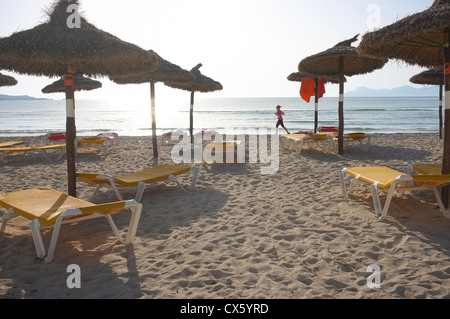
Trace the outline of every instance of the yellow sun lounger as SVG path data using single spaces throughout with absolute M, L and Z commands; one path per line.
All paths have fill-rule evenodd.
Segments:
M 344 147 L 347 147 L 350 142 L 355 142 L 359 143 L 359 144 L 364 151 L 369 151 L 369 149 L 371 141 L 371 135 L 368 134 L 363 132 L 359 132 L 355 133 L 350 133 L 344 134 Z
M 295 149 L 296 155 L 300 155 L 302 148 L 306 146 L 306 145 L 319 147 L 326 152 L 331 152 L 333 145 L 334 137 L 329 134 L 321 134 L 287 134 L 283 135 L 283 146 L 290 145 L 288 144 L 293 144 Z
M 242 144 L 240 140 L 226 140 L 222 141 L 214 141 L 210 142 L 206 145 L 204 149 L 208 152 L 203 156 L 202 161 L 203 163 L 212 164 L 215 162 L 213 158 L 209 155 L 214 151 L 215 155 L 215 160 L 219 163 L 230 163 L 237 164 L 238 160 L 237 158 L 238 148 L 240 148 Z M 226 157 L 230 155 L 234 158 L 230 160 L 229 162 Z
M 83 148 L 103 148 L 105 154 L 108 154 L 108 146 L 107 139 L 102 137 L 84 137 L 76 139 L 76 143 L 75 143 L 77 150 Z
M 37 188 L 3 194 L 0 195 L 0 206 L 7 210 L 8 213 L 4 215 L 1 231 L 5 230 L 7 220 L 16 214 L 30 220 L 30 227 L 38 258 L 44 259 L 47 264 L 52 261 L 58 237 L 62 224 L 78 222 L 82 220 L 90 219 L 100 217 L 106 217 L 109 224 L 119 241 L 126 244 L 132 243 L 134 240 L 142 209 L 142 204 L 138 203 L 134 200 L 123 201 L 103 204 L 94 204 L 59 192 L 49 188 Z M 111 216 L 110 215 L 129 210 L 132 212 L 126 240 L 123 240 Z M 54 227 L 51 239 L 47 253 L 46 253 L 40 229 L 41 226 L 52 226 Z
M 442 213 L 445 217 L 450 218 L 450 212 L 444 206 L 438 190 L 440 187 L 447 186 L 450 182 L 450 175 L 427 175 L 423 174 L 411 175 L 382 166 L 370 166 L 368 167 L 355 167 L 345 168 L 339 171 L 341 190 L 343 194 L 348 195 L 353 189 L 357 182 L 369 184 L 371 189 L 376 216 L 380 219 L 385 218 L 387 214 L 392 197 L 396 191 L 400 192 L 405 191 L 418 190 L 425 189 L 432 190 L 435 196 Z M 380 201 L 379 194 L 379 190 L 387 190 L 388 192 L 383 208 Z M 344 179 L 345 175 L 353 177 L 347 191 Z
M 66 144 L 59 144 L 57 145 L 50 145 L 30 147 L 14 147 L 0 148 L 0 162 L 5 159 L 9 155 L 20 153 L 32 153 L 36 152 L 42 156 L 45 160 L 52 161 L 52 159 L 49 155 L 49 151 L 55 151 L 56 155 L 55 160 L 60 160 L 64 154 L 66 149 Z
M 8 141 L 6 142 L 1 142 L 0 144 L 0 148 L 5 148 L 21 145 L 25 145 L 27 144 L 23 141 Z
M 137 202 L 141 201 L 144 192 L 147 185 L 161 181 L 170 180 L 175 181 L 182 190 L 185 190 L 176 177 L 176 176 L 193 171 L 194 174 L 192 178 L 190 189 L 194 189 L 195 187 L 199 169 L 193 165 L 159 165 L 148 169 L 120 176 L 114 176 L 98 173 L 76 173 L 77 179 L 88 184 L 98 186 L 91 197 L 91 200 L 100 188 L 101 187 L 111 187 L 119 200 L 123 200 L 118 188 L 137 188 L 137 192 L 135 198 Z
M 406 170 L 408 174 L 409 173 L 430 174 L 437 175 L 442 174 L 442 164 L 434 163 L 419 163 L 415 164 L 409 164 Z

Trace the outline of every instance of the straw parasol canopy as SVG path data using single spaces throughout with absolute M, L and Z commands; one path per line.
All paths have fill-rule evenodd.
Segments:
M 435 67 L 439 68 L 442 67 L 444 59 L 444 52 L 443 48 L 448 45 L 449 41 L 450 23 L 450 0 L 435 0 L 430 8 L 421 12 L 410 15 L 392 24 L 375 31 L 366 33 L 362 38 L 357 50 L 360 55 L 370 57 L 380 57 L 405 61 L 406 63 L 431 68 Z
M 88 91 L 100 88 L 102 87 L 102 82 L 91 79 L 80 74 L 75 74 L 73 77 L 73 85 L 74 91 Z M 65 83 L 64 76 L 58 80 L 48 85 L 41 90 L 44 94 L 55 93 L 65 93 Z
M 17 84 L 18 83 L 16 79 L 11 76 L 5 75 L 0 72 L 0 86 L 13 86 Z
M 430 69 L 417 74 L 410 78 L 411 83 L 427 85 L 439 85 L 439 138 L 442 139 L 443 131 L 442 133 L 443 127 L 443 87 L 445 80 L 443 69 Z
M 113 35 L 99 29 L 85 20 L 78 11 L 79 5 L 79 0 L 59 0 L 53 4 L 48 13 L 48 21 L 29 30 L 17 32 L 8 37 L 0 39 L 0 68 L 30 75 L 54 77 L 55 76 L 65 76 L 67 113 L 66 128 L 67 148 L 68 188 L 69 195 L 76 196 L 75 147 L 74 143 L 76 136 L 74 95 L 72 75 L 76 73 L 92 76 L 105 76 L 138 70 L 156 68 L 157 60 L 140 47 L 123 41 Z
M 444 73 L 442 68 L 438 69 L 430 69 L 417 74 L 410 78 L 410 82 L 415 84 L 432 85 L 443 85 L 445 81 Z
M 191 143 L 193 143 L 193 116 L 194 100 L 194 96 L 195 92 L 202 92 L 204 93 L 218 91 L 223 89 L 222 84 L 202 74 L 199 69 L 203 65 L 200 63 L 193 68 L 190 72 L 194 75 L 195 79 L 192 81 L 175 81 L 177 80 L 164 81 L 164 84 L 170 87 L 183 90 L 189 91 L 191 92 L 190 117 L 190 127 Z
M 318 94 L 318 83 L 320 78 L 323 78 L 325 82 L 326 83 L 330 82 L 335 84 L 339 83 L 339 76 L 336 75 L 332 76 L 322 77 L 299 72 L 293 72 L 286 78 L 290 81 L 295 82 L 302 82 L 304 78 L 305 79 L 314 79 L 315 83 L 315 113 L 314 128 L 314 132 L 317 132 L 318 126 L 318 99 L 319 101 Z M 344 82 L 346 82 L 346 80 L 344 77 Z
M 121 74 L 132 71 L 141 71 L 144 66 L 149 69 L 154 69 L 157 65 L 156 57 L 147 54 L 145 50 L 133 44 L 123 41 L 111 34 L 97 28 L 86 20 L 80 15 L 80 28 L 68 26 L 68 20 L 72 13 L 67 12 L 70 5 L 80 6 L 79 0 L 59 0 L 53 4 L 48 13 L 48 21 L 31 29 L 14 33 L 9 37 L 0 39 L 0 64 L 4 69 L 13 71 L 23 74 L 52 77 L 66 75 L 69 67 L 77 71 L 68 73 L 80 73 L 91 77 L 96 76 L 107 76 L 113 74 Z
M 185 81 L 193 81 L 195 78 L 192 73 L 160 57 L 157 53 L 152 50 L 148 50 L 149 54 L 156 56 L 158 63 L 157 67 L 152 71 L 116 76 L 110 76 L 110 79 L 117 84 L 133 84 L 150 83 L 152 122 L 152 140 L 154 157 L 158 159 L 158 147 L 156 131 L 155 96 L 155 83 L 173 80 L 182 82 Z
M 445 84 L 444 139 L 444 144 L 442 166 L 442 174 L 450 174 L 450 0 L 435 0 L 430 8 L 418 13 L 413 14 L 375 31 L 366 33 L 363 37 L 357 49 L 360 55 L 371 57 L 380 57 L 392 59 L 401 60 L 411 65 L 417 65 L 430 68 L 439 68 L 444 67 Z M 448 187 L 441 191 L 442 200 L 447 208 L 449 194 Z
M 310 78 L 314 78 L 312 79 L 324 77 L 325 83 L 331 82 L 329 83 L 338 84 L 339 82 L 339 77 L 338 75 L 320 76 L 314 75 L 298 72 L 293 72 L 286 78 L 290 81 L 295 82 L 302 82 L 303 79 Z
M 299 72 L 314 74 L 318 76 L 328 76 L 339 75 L 340 79 L 339 95 L 339 127 L 338 138 L 339 154 L 343 154 L 343 134 L 344 130 L 343 111 L 344 76 L 349 76 L 365 74 L 381 68 L 385 65 L 387 59 L 372 58 L 362 57 L 357 53 L 356 48 L 350 45 L 358 39 L 359 33 L 352 38 L 341 42 L 333 47 L 325 51 L 308 57 L 304 59 L 299 63 L 298 68 Z

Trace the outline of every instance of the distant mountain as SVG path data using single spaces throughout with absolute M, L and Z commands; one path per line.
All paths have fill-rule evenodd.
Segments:
M 352 97 L 395 97 L 428 96 L 438 96 L 439 92 L 438 86 L 434 85 L 417 88 L 410 86 L 404 86 L 396 88 L 390 89 L 372 89 L 365 87 L 358 87 L 356 90 L 345 92 L 345 96 Z
M 6 95 L 0 94 L 0 100 L 48 100 L 50 99 L 42 98 L 35 98 L 27 95 L 15 96 Z

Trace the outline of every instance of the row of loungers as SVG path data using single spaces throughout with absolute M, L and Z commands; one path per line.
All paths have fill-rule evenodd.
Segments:
M 310 131 L 302 131 L 292 134 L 286 134 L 282 136 L 282 144 L 285 148 L 293 146 L 298 157 L 301 153 L 302 149 L 308 147 L 314 147 L 326 153 L 335 152 L 338 139 L 338 127 L 319 127 L 317 133 Z M 371 140 L 371 135 L 363 132 L 356 132 L 344 134 L 344 147 L 348 146 L 350 142 L 357 142 L 361 147 L 363 151 L 369 151 Z
M 198 168 L 190 165 L 160 165 L 138 172 L 117 176 L 98 173 L 78 173 L 76 178 L 80 181 L 96 186 L 93 197 L 100 187 L 112 187 L 119 201 L 108 203 L 97 204 L 76 198 L 49 188 L 37 188 L 13 192 L 0 195 L 0 208 L 4 208 L 8 212 L 3 217 L 1 232 L 5 230 L 7 221 L 12 217 L 18 215 L 28 219 L 38 259 L 44 260 L 47 264 L 51 262 L 53 258 L 57 241 L 62 224 L 71 223 L 76 223 L 83 220 L 101 217 L 105 217 L 118 240 L 125 244 L 130 244 L 134 240 L 142 209 L 141 199 L 145 189 L 149 184 L 170 180 L 175 181 L 181 189 L 185 191 L 185 189 L 177 178 L 178 175 L 186 174 L 192 172 L 192 177 L 190 189 L 194 189 L 198 173 Z M 125 241 L 122 237 L 111 216 L 125 211 L 132 211 Z M 46 250 L 41 233 L 41 227 L 48 227 L 53 225 L 53 231 L 50 243 Z M 133 188 L 138 190 L 134 199 L 124 200 L 118 188 Z
M 176 176 L 192 172 L 191 189 L 195 187 L 198 171 L 195 166 L 183 165 L 161 165 L 138 172 L 117 176 L 95 173 L 78 173 L 77 178 L 81 181 L 96 186 L 95 194 L 99 187 L 111 187 L 119 200 L 115 203 L 97 204 L 75 198 L 48 188 L 37 188 L 0 195 L 0 205 L 11 214 L 4 214 L 1 230 L 4 231 L 6 222 L 10 216 L 19 215 L 29 220 L 33 239 L 38 257 L 44 260 L 48 263 L 52 260 L 61 224 L 70 223 L 101 216 L 106 217 L 115 235 L 121 242 L 129 243 L 133 241 L 137 228 L 142 207 L 140 203 L 145 187 L 152 183 L 169 180 L 173 180 L 184 190 Z M 409 166 L 407 172 L 401 172 L 385 166 L 352 167 L 344 168 L 339 171 L 339 178 L 342 194 L 349 195 L 357 185 L 368 185 L 371 189 L 376 217 L 383 220 L 387 215 L 391 201 L 395 193 L 404 191 L 431 190 L 434 194 L 441 212 L 445 217 L 450 218 L 450 212 L 441 200 L 439 188 L 450 185 L 450 175 L 439 174 L 441 166 L 437 164 L 419 164 Z M 131 209 L 132 213 L 126 240 L 124 242 L 110 215 Z M 55 226 L 47 253 L 44 246 L 40 232 L 40 226 Z M 124 200 L 118 189 L 123 187 L 137 189 L 135 198 L 131 200 Z M 387 196 L 384 201 L 384 205 L 381 204 L 380 193 L 387 190 Z M 346 186 L 346 177 L 352 178 L 349 187 Z
M 0 143 L 0 162 L 4 161 L 8 156 L 17 155 L 22 155 L 36 153 L 40 155 L 45 160 L 49 161 L 60 160 L 64 155 L 66 150 L 65 135 L 62 133 L 57 133 L 53 134 L 47 134 L 45 138 L 48 142 L 48 144 L 37 146 L 30 146 L 24 141 L 9 141 Z M 104 154 L 108 154 L 108 145 L 116 144 L 117 146 L 118 140 L 116 133 L 110 133 L 112 134 L 92 137 L 86 137 L 76 138 L 75 145 L 77 152 L 81 149 L 99 149 L 103 150 Z

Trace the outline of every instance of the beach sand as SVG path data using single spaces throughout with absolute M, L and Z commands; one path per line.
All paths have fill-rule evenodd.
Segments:
M 149 186 L 142 200 L 144 206 L 134 245 L 124 245 L 118 242 L 104 219 L 95 219 L 72 225 L 63 225 L 52 263 L 46 264 L 37 258 L 27 221 L 19 217 L 10 220 L 0 238 L 0 298 L 13 299 L 76 298 L 139 299 L 312 299 L 426 298 L 437 299 L 450 297 L 450 220 L 443 217 L 431 192 L 425 191 L 395 196 L 386 219 L 380 221 L 375 217 L 370 188 L 359 189 L 350 197 L 341 194 L 338 171 L 348 166 L 381 165 L 404 171 L 407 164 L 417 162 L 439 162 L 442 158 L 442 143 L 437 134 L 373 134 L 370 152 L 364 152 L 352 144 L 343 155 L 327 154 L 314 149 L 304 150 L 299 158 L 292 149 L 280 149 L 278 170 L 275 174 L 261 175 L 262 163 L 197 165 L 200 169 L 195 190 L 183 192 L 174 182 L 164 182 Z M 50 187 L 66 193 L 66 159 L 50 163 L 30 155 L 26 157 L 7 158 L 0 166 L 0 193 L 38 187 Z M 77 171 L 109 173 L 115 175 L 141 170 L 153 164 L 151 137 L 120 137 L 118 146 L 110 146 L 109 154 L 84 153 L 77 156 Z M 68 289 L 67 280 L 71 273 L 66 270 L 73 263 L 81 269 L 81 288 Z M 367 284 L 371 272 L 367 271 L 368 265 L 379 265 L 381 272 L 380 288 L 370 288 Z M 112 190 L 103 190 L 92 200 L 96 202 L 116 201 Z M 171 163 L 171 146 L 159 146 L 160 163 Z M 88 199 L 94 189 L 90 186 L 77 183 L 78 197 Z M 124 231 L 129 220 L 129 213 L 113 216 L 119 228 Z M 48 246 L 52 228 L 43 228 L 44 243 Z M 180 176 L 181 183 L 188 188 L 191 178 L 190 174 Z M 24 139 L 38 145 L 43 140 L 33 137 Z M 134 198 L 135 191 L 123 192 L 125 198 Z M 0 142 L 18 139 L 2 137 Z

